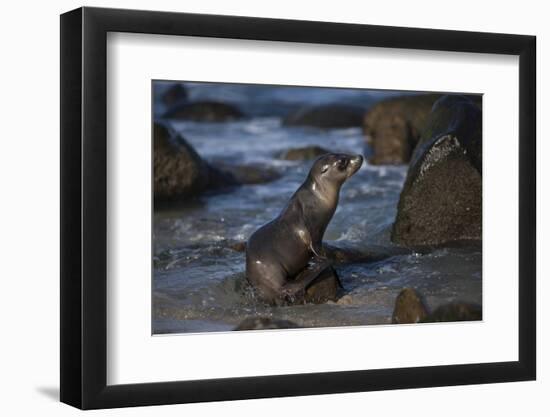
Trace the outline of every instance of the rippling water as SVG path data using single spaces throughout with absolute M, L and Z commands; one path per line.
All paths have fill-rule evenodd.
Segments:
M 442 248 L 426 254 L 411 253 L 368 264 L 350 264 L 337 267 L 346 293 L 345 302 L 301 306 L 269 307 L 255 299 L 244 278 L 245 255 L 231 249 L 228 243 L 245 240 L 261 225 L 277 216 L 308 173 L 311 162 L 284 161 L 276 158 L 282 151 L 311 144 L 319 145 L 332 151 L 364 153 L 364 139 L 360 129 L 336 129 L 324 131 L 318 129 L 281 126 L 281 118 L 259 116 L 243 121 L 217 124 L 185 122 L 173 122 L 172 126 L 192 144 L 201 156 L 214 165 L 221 160 L 236 163 L 258 163 L 278 170 L 283 174 L 281 178 L 271 183 L 238 187 L 226 193 L 205 194 L 193 202 L 163 209 L 154 213 L 153 333 L 220 331 L 231 330 L 246 317 L 259 315 L 290 320 L 306 327 L 378 324 L 390 322 L 395 297 L 403 287 L 415 287 L 424 294 L 429 305 L 435 307 L 441 303 L 459 300 L 481 303 L 481 247 Z M 390 246 L 389 231 L 395 216 L 400 191 L 406 175 L 406 166 L 372 166 L 365 163 L 358 173 L 343 185 L 338 208 L 325 234 L 325 242 L 359 247 L 373 245 Z

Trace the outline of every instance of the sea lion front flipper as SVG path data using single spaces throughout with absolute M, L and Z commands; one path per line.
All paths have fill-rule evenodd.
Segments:
M 314 258 L 313 263 L 317 263 L 321 260 L 326 260 L 326 253 L 322 244 L 315 244 L 311 242 L 309 247 L 310 251 L 314 254 Z

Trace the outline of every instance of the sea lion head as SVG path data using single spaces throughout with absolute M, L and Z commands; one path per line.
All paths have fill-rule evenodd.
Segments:
M 349 178 L 357 172 L 361 166 L 364 158 L 360 155 L 342 154 L 331 153 L 323 155 L 316 160 L 313 165 L 310 172 L 310 176 L 320 182 L 325 184 L 329 183 L 334 184 L 341 185 Z

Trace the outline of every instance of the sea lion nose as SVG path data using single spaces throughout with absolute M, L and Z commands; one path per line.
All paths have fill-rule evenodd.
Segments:
M 356 165 L 361 166 L 363 161 L 363 157 L 360 155 L 356 155 L 350 159 L 350 163 L 353 165 Z

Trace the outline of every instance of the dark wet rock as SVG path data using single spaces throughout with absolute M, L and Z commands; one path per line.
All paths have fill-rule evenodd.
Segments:
M 359 262 L 366 258 L 366 256 L 363 252 L 358 249 L 346 246 L 342 244 L 338 246 L 324 242 L 323 243 L 323 247 L 326 257 L 332 261 L 338 263 Z
M 367 142 L 371 147 L 373 154 L 369 160 L 370 164 L 403 164 L 408 162 L 426 124 L 433 105 L 441 96 L 440 94 L 424 94 L 420 95 L 403 96 L 392 98 L 379 102 L 365 114 L 363 128 L 367 138 Z
M 324 242 L 323 243 L 323 247 L 325 255 L 328 259 L 337 264 L 346 263 L 369 262 L 374 262 L 383 260 L 393 256 L 406 255 L 411 253 L 411 249 L 394 246 L 385 246 L 371 245 L 364 247 L 353 247 L 339 242 L 338 246 Z
M 338 104 L 327 104 L 302 108 L 290 114 L 284 119 L 283 124 L 287 126 L 306 126 L 326 129 L 335 128 L 362 127 L 363 118 L 365 113 L 365 109 L 359 106 L 344 105 Z
M 440 306 L 425 318 L 422 322 L 444 322 L 467 321 L 477 321 L 482 320 L 482 307 L 478 304 L 459 302 L 454 303 L 450 303 Z
M 193 196 L 208 189 L 224 187 L 237 184 L 232 176 L 213 168 L 197 154 L 193 147 L 181 136 L 163 124 L 155 122 L 153 135 L 154 145 L 154 195 L 155 201 L 170 201 Z
M 435 103 L 427 125 L 412 158 L 405 183 L 400 197 L 396 219 L 393 225 L 391 238 L 394 243 L 407 246 L 422 245 L 436 245 L 454 241 L 480 240 L 482 215 L 481 112 L 477 105 L 464 96 L 444 96 Z
M 341 287 L 342 287 L 338 276 L 333 267 L 329 267 L 322 272 L 311 285 L 307 287 L 304 297 L 304 302 L 317 304 L 324 303 L 328 301 L 336 301 L 338 298 L 338 293 Z
M 177 103 L 166 112 L 163 117 L 173 119 L 188 120 L 198 122 L 222 122 L 239 120 L 244 117 L 243 113 L 235 106 L 230 104 L 212 101 L 199 101 L 197 102 L 191 102 Z
M 481 110 L 478 104 L 468 96 L 458 95 L 447 95 L 442 97 L 434 104 L 425 128 L 419 141 L 418 145 L 415 149 L 411 161 L 411 165 L 416 164 L 436 141 L 444 137 L 450 135 L 455 136 L 460 144 L 465 149 L 465 154 L 477 170 L 482 173 L 482 115 Z
M 365 116 L 363 127 L 367 141 L 370 146 L 372 154 L 369 159 L 370 164 L 404 164 L 409 162 L 416 146 L 420 140 L 424 130 L 427 125 L 433 106 L 438 99 L 443 96 L 439 94 L 420 94 L 415 95 L 396 97 L 381 101 L 371 108 Z M 481 95 L 469 95 L 468 97 L 481 111 Z
M 313 282 L 308 285 L 306 289 L 292 295 L 292 297 L 285 298 L 281 305 L 319 304 L 337 301 L 342 288 L 340 280 L 336 271 L 332 266 L 328 266 L 317 275 Z M 306 272 L 307 270 L 302 271 Z
M 330 153 L 330 151 L 317 145 L 313 145 L 299 148 L 294 148 L 283 152 L 279 155 L 279 159 L 294 161 L 301 160 L 299 161 L 316 159 L 318 157 L 325 154 Z
M 266 183 L 280 178 L 281 173 L 275 169 L 254 164 L 244 165 L 231 165 L 214 162 L 210 164 L 203 160 L 194 149 L 184 138 L 162 123 L 154 122 L 154 192 L 155 202 L 162 204 L 171 204 L 176 201 L 195 196 L 205 191 L 219 190 L 240 185 Z
M 175 104 L 179 102 L 184 102 L 188 97 L 188 93 L 186 88 L 181 83 L 177 83 L 172 85 L 162 94 L 161 99 L 165 105 L 170 106 Z
M 222 173 L 222 181 L 225 176 L 230 175 L 237 184 L 258 184 L 267 183 L 279 179 L 282 174 L 274 168 L 258 164 L 236 165 L 232 165 L 226 164 L 220 161 L 220 162 L 214 162 L 215 166 L 217 167 L 218 171 Z
M 217 190 L 233 186 L 241 185 L 241 183 L 233 176 L 231 172 L 220 169 L 209 164 L 209 189 L 213 190 Z
M 232 241 L 234 242 L 229 242 L 228 247 L 233 250 L 240 253 L 244 253 L 246 249 L 246 241 Z
M 393 324 L 429 323 L 438 322 L 475 321 L 482 320 L 482 309 L 479 304 L 460 302 L 447 303 L 437 307 L 434 311 L 430 311 L 422 295 L 412 288 L 405 288 L 399 294 L 396 299 L 392 320 Z
M 267 317 L 248 317 L 241 322 L 234 330 L 238 331 L 247 330 L 258 330 L 275 329 L 279 329 L 300 328 L 297 324 L 291 321 L 279 319 L 275 319 Z
M 177 197 L 183 197 L 195 194 L 205 189 L 208 185 L 208 180 L 209 168 L 207 163 L 203 161 L 193 148 L 180 136 L 175 134 L 167 127 L 158 123 L 154 123 L 154 193 L 155 199 L 169 199 Z
M 396 299 L 392 319 L 392 324 L 409 324 L 421 322 L 428 316 L 428 308 L 421 294 L 411 288 L 404 288 L 399 294 Z

